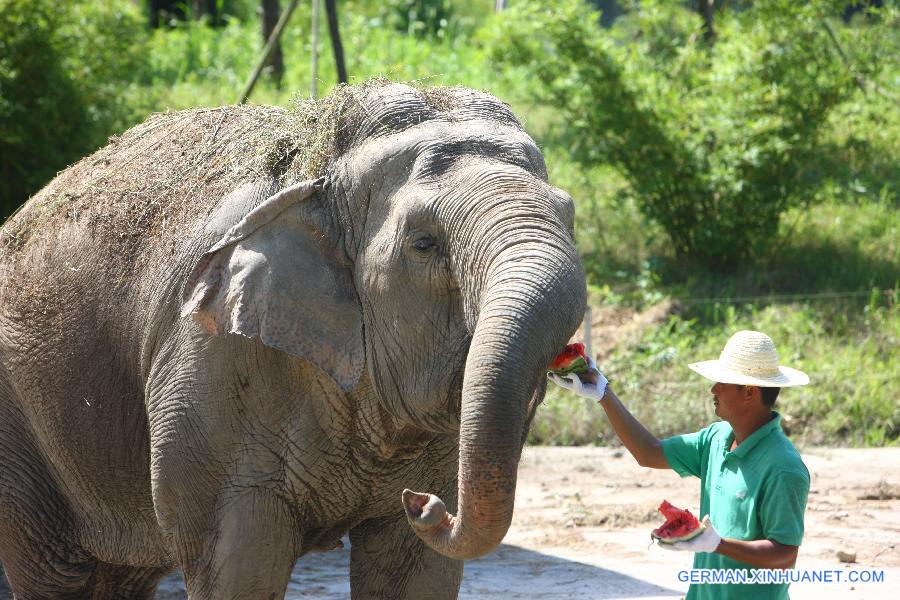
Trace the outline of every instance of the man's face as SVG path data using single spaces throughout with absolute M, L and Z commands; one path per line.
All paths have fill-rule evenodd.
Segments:
M 722 419 L 729 422 L 733 417 L 743 414 L 749 408 L 749 387 L 726 383 L 716 383 L 711 387 L 711 392 L 714 396 L 713 401 L 715 408 L 715 414 Z

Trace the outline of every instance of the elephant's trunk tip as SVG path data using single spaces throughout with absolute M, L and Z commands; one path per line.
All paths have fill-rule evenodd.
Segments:
M 508 524 L 492 532 L 465 535 L 460 531 L 463 522 L 448 512 L 443 501 L 433 494 L 419 493 L 407 489 L 403 491 L 402 499 L 409 523 L 418 537 L 434 550 L 445 556 L 458 560 L 466 560 L 476 558 L 489 552 L 499 544 L 508 529 Z
M 449 514 L 443 501 L 438 497 L 431 494 L 414 492 L 406 488 L 402 495 L 402 501 L 410 524 L 419 535 L 440 535 L 440 529 L 446 530 L 445 535 L 453 526 L 453 516 Z

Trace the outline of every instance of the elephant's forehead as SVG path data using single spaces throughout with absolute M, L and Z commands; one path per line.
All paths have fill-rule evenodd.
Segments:
M 369 139 L 354 150 L 350 158 L 355 162 L 359 161 L 363 170 L 374 169 L 392 171 L 397 169 L 420 180 L 432 179 L 442 175 L 453 166 L 459 158 L 469 156 L 480 156 L 516 165 L 546 180 L 547 176 L 542 154 L 530 136 L 522 130 L 487 120 L 469 120 L 462 122 L 440 121 L 432 120 L 407 129 L 401 132 Z

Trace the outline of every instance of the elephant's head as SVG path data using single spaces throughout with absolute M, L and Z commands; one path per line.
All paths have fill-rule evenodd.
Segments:
M 332 155 L 321 182 L 305 181 L 274 195 L 250 213 L 201 259 L 185 286 L 184 314 L 193 313 L 212 332 L 231 332 L 260 337 L 263 342 L 314 362 L 346 389 L 352 388 L 365 368 L 386 409 L 395 417 L 424 431 L 459 433 L 458 516 L 448 515 L 437 497 L 407 491 L 402 495 L 407 514 L 418 536 L 440 553 L 463 560 L 486 553 L 501 541 L 511 523 L 518 461 L 532 416 L 545 391 L 545 368 L 578 326 L 586 304 L 585 278 L 573 241 L 573 205 L 570 196 L 549 185 L 541 153 L 506 106 L 489 95 L 464 89 L 417 90 L 397 83 L 354 87 L 338 119 Z

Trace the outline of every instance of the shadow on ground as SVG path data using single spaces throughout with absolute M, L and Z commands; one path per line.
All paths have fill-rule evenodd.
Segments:
M 489 555 L 467 563 L 460 598 L 472 600 L 480 599 L 597 600 L 619 598 L 661 598 L 682 597 L 682 593 L 646 582 L 612 570 L 504 544 Z M 345 600 L 350 597 L 349 572 L 349 549 L 326 553 L 306 555 L 295 566 L 286 596 L 288 600 L 312 598 L 319 600 Z M 157 600 L 183 600 L 186 596 L 180 574 L 174 574 L 163 581 L 157 593 Z

